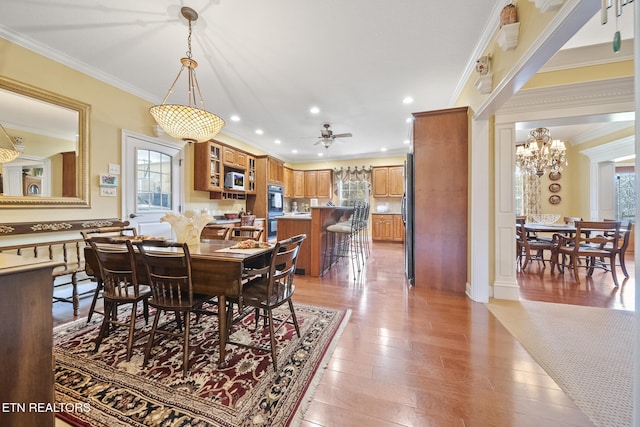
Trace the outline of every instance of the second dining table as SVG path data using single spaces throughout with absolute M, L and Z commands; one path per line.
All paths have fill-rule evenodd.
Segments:
M 242 295 L 242 277 L 245 264 L 249 262 L 256 263 L 263 257 L 266 263 L 273 249 L 269 248 L 237 249 L 230 247 L 239 242 L 224 240 L 201 241 L 199 245 L 189 246 L 191 260 L 193 292 L 217 297 L 219 340 L 219 365 L 223 366 L 225 362 L 227 333 L 226 296 L 240 298 Z M 99 270 L 96 258 L 91 247 L 87 246 L 85 250 L 85 260 L 97 279 Z M 138 276 L 141 284 L 146 282 L 146 271 L 141 256 L 136 257 Z M 178 249 L 153 245 L 149 245 L 148 251 L 175 251 Z M 144 240 L 140 244 L 145 245 Z

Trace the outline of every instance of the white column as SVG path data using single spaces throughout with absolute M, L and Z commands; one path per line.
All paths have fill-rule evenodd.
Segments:
M 515 126 L 512 122 L 507 124 L 496 124 L 495 129 L 495 203 L 495 246 L 495 280 L 493 284 L 493 297 L 500 299 L 506 299 L 519 300 L 519 289 L 516 278 L 516 263 L 515 258 L 516 254 L 515 231 L 515 185 L 514 181 L 515 171 Z
M 469 237 L 470 241 L 470 268 L 469 281 L 466 293 L 472 300 L 480 302 L 488 302 L 490 297 L 489 274 L 489 264 L 490 260 L 488 247 L 490 240 L 489 236 L 490 224 L 490 171 L 489 167 L 490 163 L 489 124 L 488 120 L 473 120 L 471 145 L 469 149 L 470 157 L 470 207 L 469 211 L 470 221 Z

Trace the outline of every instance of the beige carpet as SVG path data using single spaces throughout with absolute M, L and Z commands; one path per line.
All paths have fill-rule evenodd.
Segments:
M 633 344 L 634 312 L 561 304 L 521 301 L 493 300 L 486 306 L 523 346 L 596 426 L 632 426 Z

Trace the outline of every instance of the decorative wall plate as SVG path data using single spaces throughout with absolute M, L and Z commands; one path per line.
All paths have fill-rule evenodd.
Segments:
M 551 183 L 548 188 L 550 192 L 554 193 L 558 193 L 561 189 L 561 185 L 558 183 Z
M 553 195 L 549 197 L 549 203 L 553 205 L 556 205 L 560 203 L 561 201 L 561 197 L 558 195 Z
M 549 179 L 553 181 L 555 181 L 559 180 L 562 176 L 560 172 L 550 172 L 549 175 Z

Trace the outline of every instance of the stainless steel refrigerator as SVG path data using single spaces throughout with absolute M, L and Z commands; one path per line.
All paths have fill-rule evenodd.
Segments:
M 414 155 L 408 152 L 404 167 L 405 179 L 405 191 L 402 200 L 402 217 L 405 229 L 404 247 L 405 265 L 405 274 L 410 285 L 415 285 L 415 277 L 414 256 L 415 246 L 414 239 L 415 235 L 414 226 L 414 196 L 415 192 L 414 177 Z

